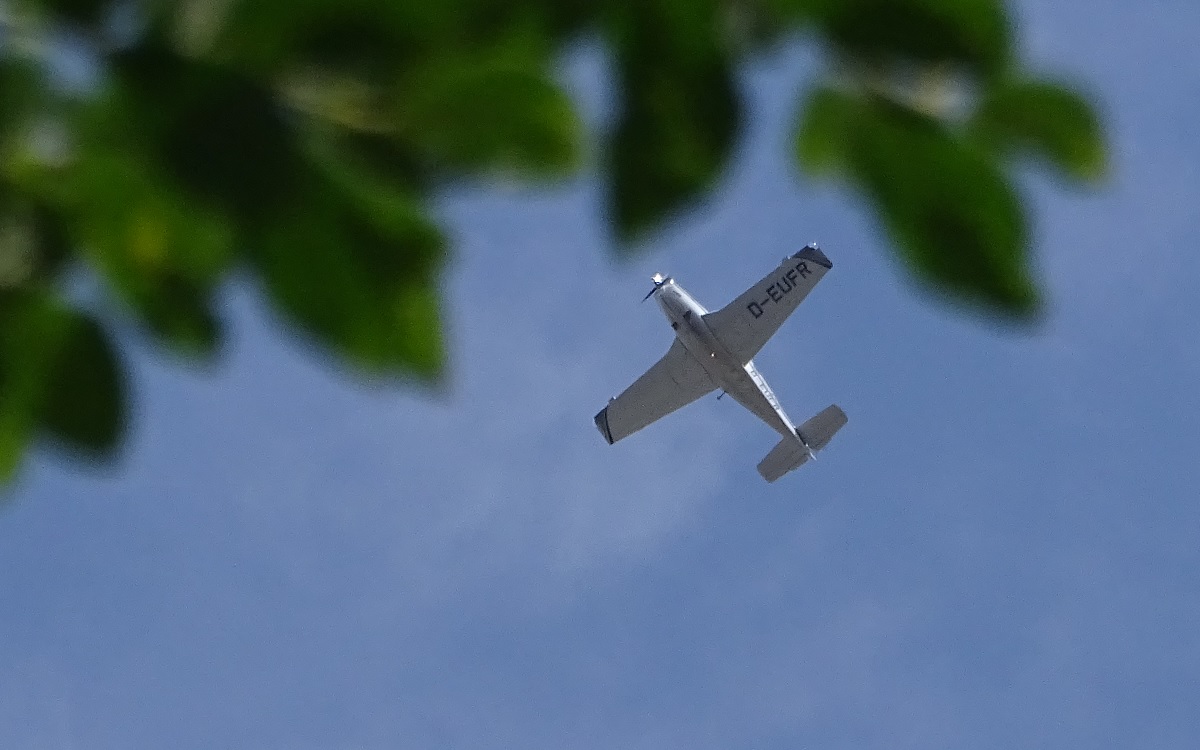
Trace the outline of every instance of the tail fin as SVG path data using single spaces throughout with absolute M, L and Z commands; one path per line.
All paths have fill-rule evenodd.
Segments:
M 758 465 L 758 472 L 769 482 L 774 482 L 787 473 L 803 465 L 813 453 L 827 446 L 835 434 L 848 420 L 844 412 L 836 405 L 832 405 L 807 421 L 796 430 L 798 440 L 785 436 L 780 442 Z

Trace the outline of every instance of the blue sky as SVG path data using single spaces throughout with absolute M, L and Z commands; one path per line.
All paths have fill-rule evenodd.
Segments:
M 454 374 L 444 395 L 358 384 L 279 329 L 251 281 L 227 289 L 228 355 L 211 370 L 187 369 L 130 335 L 137 411 L 126 454 L 112 472 L 88 472 L 36 454 L 0 520 L 0 746 L 16 748 L 777 747 L 852 748 L 1193 747 L 1200 732 L 1200 479 L 1193 454 L 1200 441 L 1200 266 L 1199 9 L 1190 1 L 1023 4 L 1022 41 L 1034 65 L 1080 82 L 1096 94 L 1111 124 L 1115 177 L 1102 191 L 1068 191 L 1035 170 L 1021 176 L 1035 216 L 1037 257 L 1051 305 L 1036 331 L 1009 331 L 930 303 L 907 283 L 861 204 L 843 190 L 802 180 L 783 159 L 797 92 L 818 70 L 809 54 L 790 51 L 745 71 L 754 117 L 742 152 L 709 206 L 677 224 L 630 264 L 612 263 L 599 188 L 590 174 L 556 190 L 460 190 L 438 206 L 459 250 L 445 281 Z M 669 273 L 711 308 L 725 303 L 789 252 L 816 238 L 836 266 L 756 361 L 796 420 L 837 401 L 851 421 L 817 463 L 768 486 L 754 472 L 774 434 L 734 403 L 709 398 L 611 448 L 597 434 L 590 417 L 667 349 L 671 332 L 655 307 L 638 304 L 654 271 Z M 595 123 L 607 111 L 603 59 L 585 49 L 563 71 Z

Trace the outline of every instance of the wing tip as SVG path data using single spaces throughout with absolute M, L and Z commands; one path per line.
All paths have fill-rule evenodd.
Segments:
M 807 260 L 818 264 L 830 270 L 833 264 L 829 259 L 819 248 L 815 243 L 808 245 L 803 249 L 795 254 L 792 258 Z
M 594 416 L 594 421 L 601 434 L 611 446 L 614 442 L 608 423 L 608 408 L 607 406 Z

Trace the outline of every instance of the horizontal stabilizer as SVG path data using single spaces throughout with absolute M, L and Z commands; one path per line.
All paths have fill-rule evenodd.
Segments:
M 758 465 L 758 470 L 761 476 L 769 482 L 774 482 L 787 473 L 804 464 L 809 458 L 808 451 L 800 441 L 794 438 L 784 437 L 777 445 Z
M 807 421 L 796 430 L 798 435 L 813 451 L 818 451 L 824 448 L 831 440 L 837 431 L 847 423 L 848 419 L 845 413 L 836 405 L 831 405 Z
M 784 437 L 777 446 L 758 464 L 758 472 L 769 482 L 774 482 L 789 472 L 803 465 L 810 457 L 810 453 L 822 449 L 830 442 L 834 435 L 848 420 L 844 412 L 837 405 L 832 405 L 807 421 L 796 430 L 798 438 Z

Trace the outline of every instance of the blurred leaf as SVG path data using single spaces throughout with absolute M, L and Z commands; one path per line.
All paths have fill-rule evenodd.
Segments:
M 610 218 L 621 239 L 635 239 L 710 192 L 736 146 L 742 114 L 734 71 L 763 43 L 809 31 L 833 53 L 838 71 L 870 96 L 823 88 L 813 94 L 797 133 L 795 156 L 809 172 L 846 178 L 870 199 L 910 270 L 936 288 L 1011 315 L 1031 315 L 1037 300 L 1027 265 L 1024 216 L 997 158 L 1013 148 L 1048 160 L 1070 176 L 1095 177 L 1104 169 L 1104 150 L 1095 116 L 1078 96 L 1049 84 L 1012 80 L 1012 34 L 1004 0 L 447 0 L 431 3 L 385 0 L 0 0 L 21 11 L 20 47 L 0 39 L 0 254 L 0 366 L 0 477 L 10 473 L 39 419 L 61 439 L 96 454 L 111 449 L 121 429 L 122 395 L 117 364 L 98 326 L 57 303 L 52 289 L 78 254 L 97 268 L 143 323 L 188 351 L 211 351 L 220 331 L 212 306 L 213 290 L 243 252 L 284 314 L 318 342 L 368 370 L 438 377 L 443 366 L 438 287 L 444 240 L 422 208 L 443 179 L 503 170 L 554 177 L 578 166 L 582 128 L 573 107 L 548 71 L 579 34 L 600 30 L 612 51 L 619 115 L 607 142 Z M 64 41 L 95 63 L 98 89 L 51 96 L 39 67 L 7 57 Z M 916 95 L 928 110 L 950 114 L 964 90 L 979 92 L 983 104 L 965 128 L 946 125 L 892 101 Z
M 813 13 L 830 41 L 847 56 L 857 62 L 914 62 L 926 64 L 958 63 L 982 75 L 995 75 L 1005 69 L 1011 56 L 1012 32 L 1004 3 L 999 0 L 822 0 L 814 3 Z
M 316 67 L 341 74 L 351 74 L 371 83 L 386 83 L 400 72 L 437 56 L 490 49 L 517 35 L 540 48 L 542 59 L 557 51 L 569 34 L 582 29 L 596 15 L 599 5 L 592 0 L 442 0 L 428 3 L 387 0 L 256 0 L 236 4 L 215 43 L 214 58 L 232 61 L 251 70 L 276 72 L 289 66 Z
M 17 4 L 23 4 L 29 6 L 37 6 L 66 20 L 84 26 L 92 26 L 97 25 L 104 20 L 115 4 L 114 0 L 16 0 Z
M 226 209 L 241 220 L 255 222 L 287 202 L 301 167 L 294 137 L 272 92 L 253 80 L 221 68 L 189 60 L 161 48 L 144 46 L 125 51 L 114 60 L 123 86 L 110 98 L 110 113 L 117 126 L 122 122 L 140 127 L 173 180 L 213 206 Z
M 811 23 L 816 17 L 815 9 L 823 6 L 823 0 L 754 0 L 754 2 L 725 2 L 721 11 L 724 18 L 726 45 L 738 55 L 778 43 Z
M 31 222 L 37 237 L 37 256 L 34 269 L 37 279 L 44 281 L 50 281 L 66 267 L 76 251 L 72 246 L 64 219 L 56 210 L 38 201 L 31 210 Z
M 713 2 L 682 3 L 675 0 L 656 0 L 631 5 L 610 21 L 610 33 L 616 43 L 623 108 L 610 148 L 612 214 L 620 236 L 627 240 L 638 238 L 670 214 L 694 202 L 710 188 L 729 159 L 739 130 L 741 113 L 731 65 L 722 46 L 719 6 Z
M 71 201 L 66 207 L 75 240 L 123 298 L 156 333 L 187 354 L 210 353 L 218 338 L 218 325 L 209 307 L 210 291 L 232 260 L 233 232 L 219 214 L 187 202 L 131 154 L 97 149 L 82 153 L 65 176 Z
M 33 205 L 24 197 L 11 198 L 0 185 L 0 292 L 17 288 L 28 284 L 53 280 L 68 258 L 71 250 L 58 216 L 46 206 Z
M 35 429 L 37 407 L 42 397 L 44 371 L 50 358 L 44 341 L 57 339 L 62 327 L 61 317 L 42 295 L 26 290 L 3 290 L 0 294 L 0 481 L 10 480 L 19 465 L 22 454 Z
M 980 304 L 1005 315 L 1026 318 L 1035 313 L 1039 298 L 1031 278 L 1026 255 L 1027 240 L 1025 222 L 1019 199 L 992 158 L 973 144 L 955 136 L 935 120 L 890 101 L 854 96 L 830 90 L 816 94 L 817 101 L 830 100 L 824 106 L 845 116 L 845 157 L 852 181 L 871 199 L 909 268 L 940 291 Z
M 366 369 L 379 372 L 407 372 L 429 380 L 440 376 L 444 357 L 436 283 L 444 247 L 441 236 L 413 200 L 344 166 L 325 159 L 323 171 L 310 177 L 304 211 L 265 228 L 254 246 L 254 258 L 272 298 L 304 331 Z
M 802 24 L 818 20 L 829 13 L 836 0 L 760 0 L 758 4 L 762 8 L 762 12 L 779 19 L 781 22 L 794 24 L 798 23 Z
M 360 173 L 384 182 L 392 189 L 410 192 L 429 188 L 430 169 L 408 145 L 389 135 L 364 132 L 344 132 L 337 140 L 344 160 L 351 162 Z
M 1004 175 L 987 155 L 957 141 L 935 122 L 916 114 L 886 105 L 877 105 L 866 112 L 861 150 L 856 154 L 855 175 L 875 200 L 903 256 L 921 276 L 936 283 L 940 290 L 988 305 L 994 310 L 1022 318 L 1035 313 L 1038 296 L 1030 276 L 1025 253 L 1028 240 L 1021 205 Z
M 8 157 L 9 139 L 17 135 L 33 114 L 42 95 L 43 85 L 40 71 L 29 62 L 9 57 L 0 57 L 0 178 L 3 174 L 3 161 Z M 1 38 L 0 50 L 3 49 Z
M 396 2 L 389 0 L 255 0 L 235 3 L 215 42 L 212 56 L 256 73 L 276 73 L 290 66 L 320 66 L 341 73 L 355 73 L 377 82 L 394 73 L 406 60 L 419 59 L 438 48 L 430 43 L 438 36 L 438 25 L 455 19 L 462 0 L 446 0 L 436 3 Z
M 315 35 L 328 34 L 352 36 L 359 29 L 365 33 L 362 48 L 364 55 L 382 51 L 386 55 L 395 54 L 395 50 L 379 50 L 375 42 L 378 35 L 387 33 L 390 25 L 373 9 L 383 4 L 369 0 L 345 0 L 342 13 L 337 13 L 337 0 L 258 0 L 254 2 L 238 2 L 232 8 L 215 42 L 214 56 L 218 59 L 231 61 L 252 70 L 277 70 L 284 64 L 295 61 L 306 39 Z
M 971 132 L 983 141 L 1003 149 L 1022 150 L 1044 160 L 1068 176 L 1083 180 L 1097 180 L 1107 171 L 1106 146 L 1099 119 L 1089 103 L 1078 94 L 1064 87 L 1048 82 L 1015 79 L 988 89 L 970 125 Z
M 72 446 L 96 457 L 110 453 L 116 446 L 122 430 L 125 400 L 120 371 L 108 342 L 94 321 L 64 307 L 39 289 L 9 290 L 0 294 L 0 480 L 11 479 L 23 451 L 39 422 L 55 436 Z
M 42 424 L 54 436 L 74 448 L 94 457 L 109 456 L 116 448 L 123 433 L 126 410 L 126 397 L 121 371 L 109 341 L 95 321 L 88 317 L 71 312 L 70 323 L 64 331 L 46 376 L 45 395 L 39 409 Z
M 405 76 L 398 106 L 401 138 L 439 167 L 455 170 L 511 169 L 525 174 L 560 175 L 578 166 L 582 127 L 570 99 L 531 61 L 483 58 L 479 59 L 460 58 L 450 59 L 436 58 Z
M 63 176 L 71 199 L 68 205 L 79 223 L 77 240 L 88 246 L 86 250 L 103 254 L 101 262 L 119 273 L 152 274 L 167 268 L 175 275 L 200 283 L 212 283 L 227 268 L 232 252 L 232 230 L 218 212 L 198 208 L 173 190 L 133 153 L 106 150 L 98 147 L 79 154 L 77 160 Z
M 176 276 L 164 275 L 157 279 L 154 287 L 144 285 L 140 288 L 127 291 L 129 299 L 143 321 L 160 338 L 170 344 L 180 353 L 191 356 L 212 356 L 216 351 L 221 339 L 221 325 L 212 309 L 212 292 Z
M 7 291 L 23 286 L 33 277 L 37 255 L 37 238 L 34 227 L 28 217 L 12 210 L 6 203 L 4 192 L 0 185 L 0 290 Z
M 855 102 L 843 93 L 826 87 L 820 87 L 812 91 L 803 109 L 796 139 L 796 156 L 801 167 L 814 175 L 829 175 L 842 171 L 847 163 L 847 136 L 854 127 L 854 119 L 859 113 Z

